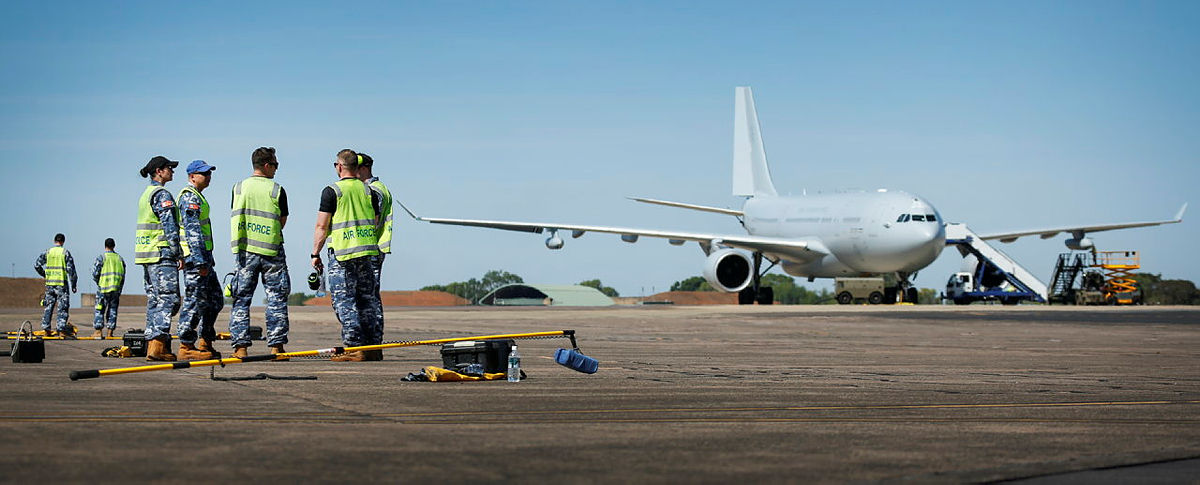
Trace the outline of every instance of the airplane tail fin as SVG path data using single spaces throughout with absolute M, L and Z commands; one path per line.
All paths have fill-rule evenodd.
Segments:
M 735 97 L 734 149 L 732 187 L 734 196 L 745 196 L 750 197 L 768 195 L 772 196 L 777 195 L 771 177 L 762 140 L 760 127 L 750 87 L 737 87 Z

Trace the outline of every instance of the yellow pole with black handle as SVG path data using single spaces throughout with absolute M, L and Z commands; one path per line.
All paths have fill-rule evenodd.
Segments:
M 190 368 L 276 360 L 296 357 L 315 356 L 325 354 L 335 355 L 347 352 L 377 350 L 393 348 L 428 345 L 477 340 L 534 338 L 563 336 L 571 339 L 573 347 L 575 346 L 575 330 L 554 331 L 530 333 L 504 334 L 401 342 L 349 347 L 337 347 L 313 350 L 248 356 L 242 359 L 234 358 L 227 358 L 191 361 L 182 361 L 131 367 L 107 369 L 71 371 L 69 375 L 71 380 L 87 379 L 113 375 Z

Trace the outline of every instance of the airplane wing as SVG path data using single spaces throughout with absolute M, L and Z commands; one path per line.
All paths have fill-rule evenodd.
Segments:
M 804 239 L 779 238 L 758 236 L 684 232 L 603 226 L 598 226 L 544 222 L 527 222 L 438 218 L 417 216 L 402 204 L 397 203 L 415 220 L 437 224 L 479 227 L 540 234 L 544 232 L 570 231 L 573 238 L 578 238 L 588 232 L 619 234 L 626 242 L 635 242 L 639 236 L 667 239 L 672 245 L 681 245 L 689 241 L 698 243 L 707 249 L 712 247 L 725 246 L 754 251 L 760 251 L 766 254 L 786 257 L 790 260 L 800 262 L 811 260 L 822 256 L 826 253 L 823 246 L 819 243 L 814 244 Z
M 1095 232 L 1170 224 L 1182 222 L 1188 203 L 1184 203 L 1174 218 L 1169 220 L 1135 222 L 1081 226 L 1074 226 L 1036 230 L 1002 233 L 987 234 L 979 236 L 985 240 L 998 240 L 1005 243 L 1009 243 L 1015 241 L 1021 237 L 1036 235 L 1043 239 L 1049 239 L 1061 233 L 1069 233 L 1081 238 L 1083 234 Z

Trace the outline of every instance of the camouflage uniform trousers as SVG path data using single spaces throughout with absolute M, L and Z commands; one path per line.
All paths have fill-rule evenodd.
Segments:
M 117 320 L 120 292 L 115 291 L 106 293 L 97 293 L 97 302 L 101 305 L 95 311 L 93 327 L 96 331 L 105 328 L 106 324 L 108 329 L 115 329 Z
M 379 324 L 376 326 L 373 338 L 374 343 L 383 343 L 384 315 L 381 294 L 381 280 L 382 268 L 386 254 L 382 253 L 376 256 L 370 256 L 375 282 L 375 294 L 376 311 L 379 316 Z
M 220 283 L 214 269 L 210 265 L 208 275 L 202 276 L 198 270 L 190 265 L 184 269 L 185 291 L 185 297 L 179 320 L 179 341 L 188 344 L 194 344 L 199 337 L 212 341 L 216 339 L 215 322 L 225 303 Z
M 163 335 L 170 335 L 171 329 L 171 318 L 179 311 L 180 305 L 178 268 L 176 260 L 164 259 L 156 263 L 143 265 L 145 289 L 147 297 L 147 306 L 145 336 L 146 340 L 151 340 Z
M 333 256 L 331 251 L 328 258 L 329 262 L 328 273 L 332 305 L 336 315 L 342 326 L 342 338 L 344 346 L 349 347 L 382 343 L 382 316 L 378 311 L 376 287 L 371 261 L 368 257 L 361 257 L 339 262 Z
M 277 256 L 265 256 L 248 252 L 239 253 L 237 257 L 239 264 L 232 286 L 233 303 L 230 327 L 233 347 L 251 347 L 248 331 L 250 320 L 249 311 L 260 277 L 264 286 L 267 301 L 266 316 L 266 337 L 268 345 L 280 345 L 288 343 L 289 322 L 287 300 L 291 290 L 285 255 L 282 249 Z
M 57 307 L 57 321 L 56 330 L 63 331 L 68 328 L 69 309 L 70 303 L 69 288 L 65 285 L 46 285 L 46 287 L 43 301 L 44 309 L 41 325 L 42 329 L 50 332 L 52 315 Z

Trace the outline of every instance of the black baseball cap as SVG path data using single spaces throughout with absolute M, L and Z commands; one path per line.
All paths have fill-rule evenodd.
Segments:
M 174 168 L 178 166 L 180 162 L 170 160 L 162 155 L 156 156 L 151 159 L 144 168 L 147 173 L 151 173 L 156 170 L 167 167 Z

